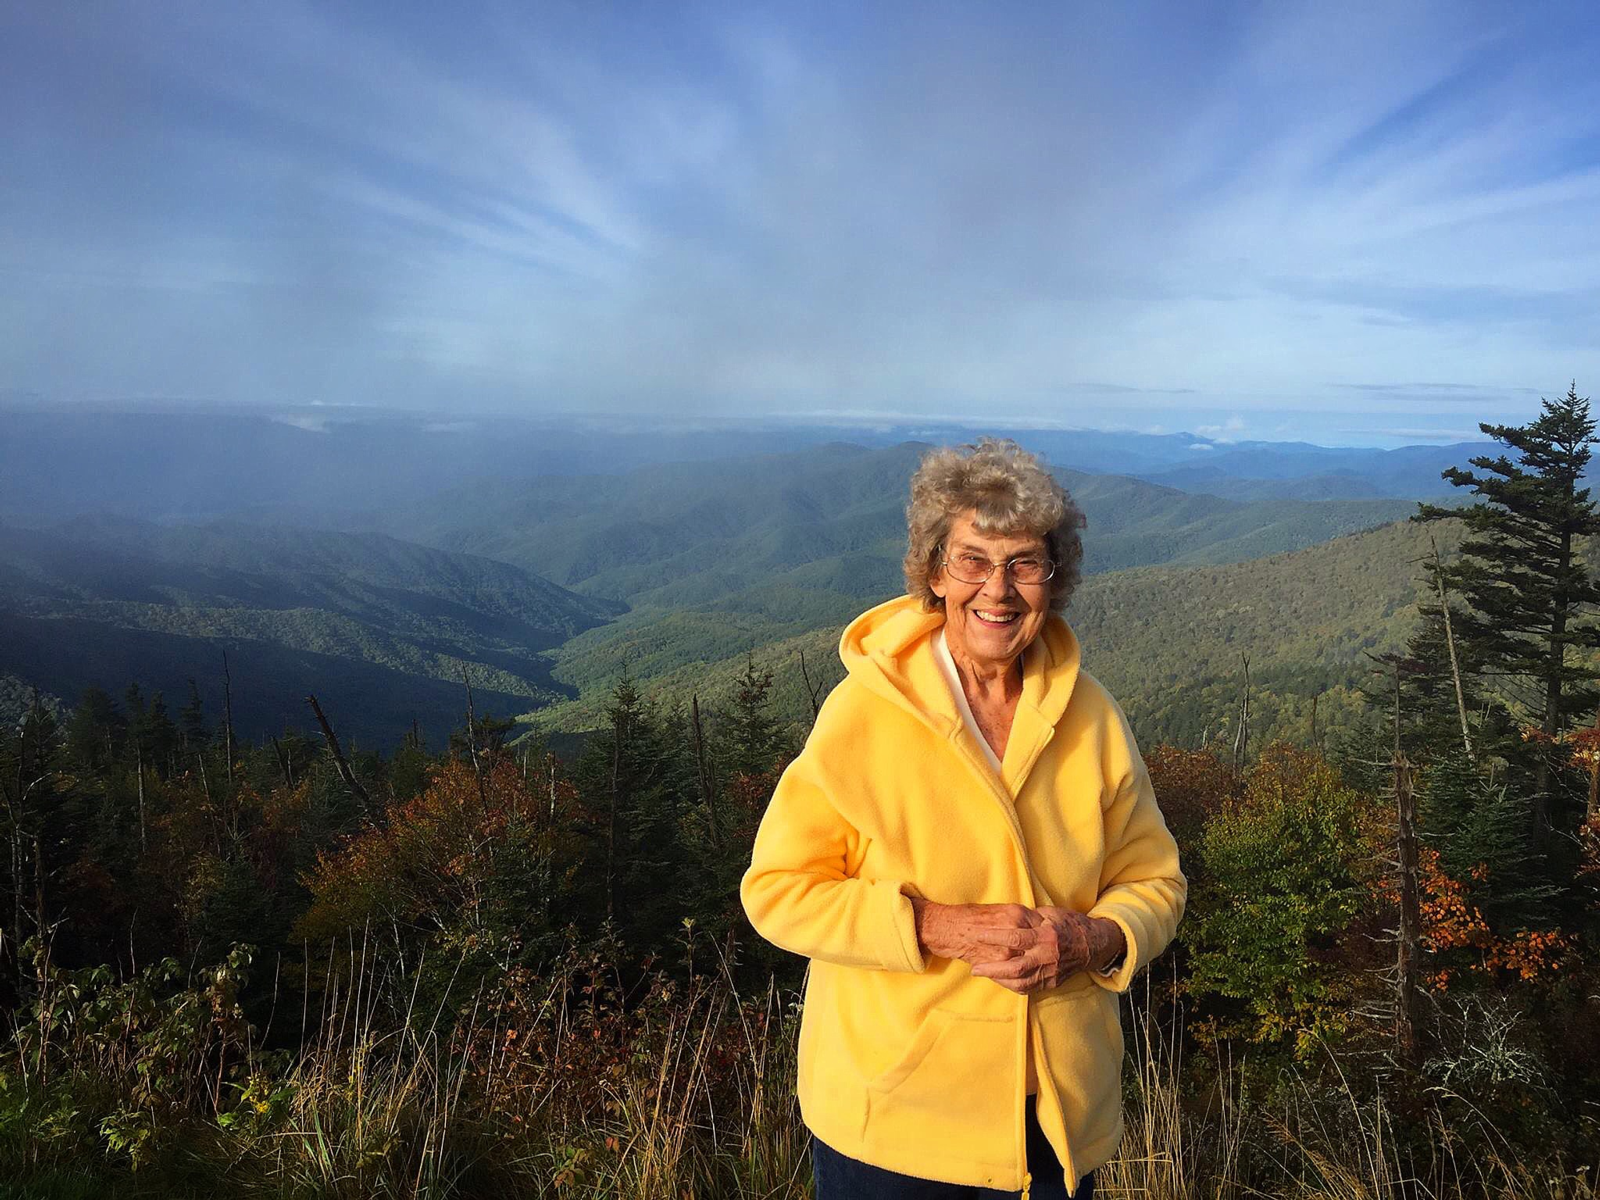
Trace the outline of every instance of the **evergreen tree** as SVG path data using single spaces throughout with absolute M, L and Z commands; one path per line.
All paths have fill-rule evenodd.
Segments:
M 188 756 L 202 749 L 210 737 L 205 725 L 202 702 L 195 679 L 189 678 L 189 700 L 179 712 L 179 726 L 183 750 Z
M 1598 671 L 1574 659 L 1570 651 L 1600 646 L 1600 627 L 1582 617 L 1600 601 L 1600 590 L 1578 557 L 1578 539 L 1600 533 L 1600 522 L 1588 489 L 1578 487 L 1596 440 L 1587 398 L 1578 398 L 1574 386 L 1564 398 L 1542 401 L 1542 415 L 1526 426 L 1480 424 L 1480 430 L 1518 452 L 1518 462 L 1504 454 L 1470 459 L 1477 472 L 1450 467 L 1442 477 L 1482 498 L 1460 510 L 1422 503 L 1413 520 L 1461 519 L 1468 526 L 1459 561 L 1447 568 L 1450 585 L 1470 606 L 1460 614 L 1460 642 L 1487 673 L 1534 685 L 1526 704 L 1544 738 L 1534 746 L 1533 817 L 1539 829 L 1549 826 L 1553 740 L 1595 705 Z
M 92 686 L 85 689 L 67 724 L 67 747 L 69 755 L 76 764 L 90 772 L 101 772 L 119 753 L 125 725 L 124 718 L 112 697 L 101 688 Z
M 770 671 L 756 669 L 752 653 L 748 653 L 746 667 L 735 679 L 736 689 L 731 710 L 725 719 L 727 728 L 721 755 L 724 770 L 728 773 L 755 775 L 770 771 L 784 750 L 783 740 L 777 723 L 769 711 L 773 677 Z
M 158 691 L 153 694 L 149 707 L 137 721 L 135 733 L 143 749 L 145 763 L 166 774 L 171 774 L 175 765 L 175 757 L 180 738 L 179 728 L 170 720 L 162 692 Z
M 612 920 L 629 941 L 638 946 L 660 946 L 681 916 L 680 897 L 692 868 L 679 836 L 681 814 L 692 793 L 692 779 L 683 762 L 685 747 L 672 739 L 654 705 L 647 703 L 631 678 L 625 675 L 616 685 L 606 712 L 607 726 L 587 741 L 574 773 L 589 820 L 587 831 L 600 869 L 595 880 L 603 889 L 592 905 L 598 915 Z
M 1426 767 L 1420 778 L 1420 811 L 1423 840 L 1439 851 L 1441 869 L 1466 888 L 1469 899 L 1499 935 L 1548 925 L 1551 919 L 1551 902 L 1561 890 L 1544 880 L 1524 805 L 1506 786 L 1489 782 L 1459 746 L 1452 752 L 1442 754 Z
M 398 801 L 406 801 L 420 794 L 425 790 L 432 772 L 432 764 L 427 754 L 423 736 L 416 722 L 408 729 L 388 766 L 388 780 L 392 794 Z

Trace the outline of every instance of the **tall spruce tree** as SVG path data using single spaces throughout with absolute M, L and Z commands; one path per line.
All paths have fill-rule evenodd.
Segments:
M 1471 458 L 1477 472 L 1451 467 L 1441 474 L 1455 486 L 1468 488 L 1482 499 L 1460 509 L 1421 504 L 1414 520 L 1460 519 L 1467 525 L 1459 560 L 1447 568 L 1451 588 L 1471 606 L 1460 615 L 1460 642 L 1488 674 L 1532 686 L 1524 700 L 1544 739 L 1534 749 L 1532 811 L 1537 829 L 1551 825 L 1552 741 L 1593 708 L 1600 672 L 1575 660 L 1572 651 L 1600 646 L 1600 627 L 1585 618 L 1600 602 L 1600 591 L 1579 556 L 1579 539 L 1600 533 L 1600 522 L 1588 489 L 1579 486 L 1596 440 L 1587 397 L 1578 397 L 1574 385 L 1564 398 L 1542 401 L 1542 415 L 1524 427 L 1481 423 L 1480 430 L 1518 453 L 1515 463 L 1507 454 Z
M 755 775 L 770 771 L 784 752 L 782 732 L 770 711 L 770 693 L 774 680 L 770 670 L 757 670 L 752 653 L 747 653 L 747 666 L 735 679 L 736 688 L 731 708 L 726 717 L 727 730 L 722 748 L 723 766 L 729 772 Z
M 626 673 L 615 686 L 606 710 L 607 725 L 587 741 L 574 769 L 581 800 L 589 816 L 585 832 L 592 841 L 594 858 L 604 872 L 591 883 L 604 885 L 593 901 L 593 915 L 611 918 L 624 939 L 641 948 L 661 945 L 681 918 L 680 903 L 689 860 L 681 839 L 681 813 L 693 792 L 685 745 L 674 741 L 655 703 L 646 700 Z

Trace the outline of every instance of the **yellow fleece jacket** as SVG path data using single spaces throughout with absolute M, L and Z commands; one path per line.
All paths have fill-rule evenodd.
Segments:
M 816 1137 L 845 1155 L 903 1174 L 973 1186 L 1026 1191 L 1024 1096 L 1027 1047 L 1031 1044 L 1038 1074 L 1037 1119 L 1073 1182 L 1112 1157 L 1121 1132 L 1120 1081 L 1123 1048 L 1117 994 L 1172 938 L 1187 895 L 1179 860 L 1124 714 L 1102 686 L 1079 668 L 1079 645 L 1066 623 L 1054 613 L 1023 657 L 1023 688 L 998 778 L 964 724 L 933 655 L 932 636 L 945 618 L 907 595 L 869 610 L 846 627 L 839 650 L 849 673 L 827 698 L 804 749 L 783 774 L 759 829 L 740 895 L 753 925 L 768 941 L 811 959 L 800 1034 L 798 1089 L 803 1118 Z M 950 904 L 1007 902 L 1068 907 L 1118 922 L 1128 945 L 1122 967 L 1108 977 L 1082 971 L 1057 988 L 1025 997 L 972 974 L 966 962 L 924 956 L 916 938 L 910 896 Z

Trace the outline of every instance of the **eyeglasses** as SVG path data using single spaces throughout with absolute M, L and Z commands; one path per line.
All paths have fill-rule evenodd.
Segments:
M 1036 556 L 1021 556 L 1012 558 L 1003 563 L 995 563 L 981 555 L 963 552 L 948 558 L 941 549 L 940 555 L 946 570 L 956 580 L 971 584 L 981 584 L 988 580 L 996 568 L 1007 570 L 1015 583 L 1026 585 L 1042 584 L 1052 578 L 1056 569 L 1056 563 L 1050 559 Z

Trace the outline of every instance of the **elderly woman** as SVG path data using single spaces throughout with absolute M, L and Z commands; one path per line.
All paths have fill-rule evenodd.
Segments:
M 1117 994 L 1173 938 L 1187 886 L 1127 720 L 1106 689 L 1081 668 L 1078 642 L 1060 615 L 1079 576 L 1082 515 L 1059 484 L 1014 442 L 985 439 L 975 446 L 929 452 L 912 480 L 905 595 L 867 611 L 846 627 L 839 650 L 849 673 L 823 706 L 804 750 L 783 774 L 760 828 L 740 894 L 753 925 L 769 941 L 811 959 L 800 1038 L 798 1092 L 804 1120 L 814 1135 L 813 1162 L 818 1200 L 873 1197 L 1086 1196 L 1119 1140 L 1122 1043 Z

